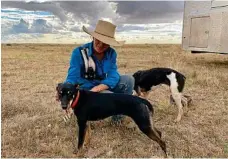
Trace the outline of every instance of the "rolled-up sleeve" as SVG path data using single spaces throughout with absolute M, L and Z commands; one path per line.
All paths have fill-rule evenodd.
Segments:
M 89 89 L 91 89 L 94 85 L 88 80 L 81 77 L 81 63 L 82 57 L 81 59 L 80 49 L 78 48 L 76 48 L 72 53 L 70 61 L 70 67 L 69 67 L 67 76 L 65 82 L 68 82 L 74 84 L 79 84 L 80 86 L 80 88 Z
M 110 58 L 111 63 L 110 67 L 107 73 L 107 78 L 101 81 L 101 83 L 106 85 L 111 89 L 116 88 L 114 87 L 118 84 L 120 77 L 120 76 L 117 69 L 117 61 L 116 63 L 117 56 L 116 52 L 113 50 L 112 54 L 111 59 Z

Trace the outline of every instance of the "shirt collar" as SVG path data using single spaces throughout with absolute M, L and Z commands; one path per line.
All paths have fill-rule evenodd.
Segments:
M 89 51 L 88 55 L 91 56 L 93 52 L 93 41 L 89 43 L 88 44 Z M 108 48 L 105 53 L 104 55 L 104 59 L 108 59 L 108 53 L 110 49 L 111 48 Z

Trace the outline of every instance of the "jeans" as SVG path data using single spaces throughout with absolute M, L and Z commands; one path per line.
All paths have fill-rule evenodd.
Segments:
M 133 76 L 131 75 L 122 75 L 121 74 L 120 79 L 117 85 L 114 89 L 110 90 L 106 90 L 100 92 L 102 93 L 120 93 L 132 95 L 134 86 L 134 81 L 135 83 Z M 117 122 L 121 120 L 122 118 L 123 120 L 123 116 L 121 115 L 115 115 L 117 116 L 113 116 L 112 119 L 113 122 Z
M 121 74 L 120 79 L 118 83 L 114 89 L 101 91 L 101 93 L 120 93 L 132 95 L 134 86 L 134 81 L 135 83 L 133 76 L 129 75 L 122 75 Z

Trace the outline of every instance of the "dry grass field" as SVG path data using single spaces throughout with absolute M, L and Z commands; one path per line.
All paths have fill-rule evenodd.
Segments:
M 55 100 L 55 90 L 56 84 L 65 80 L 70 56 L 75 45 L 39 45 L 25 44 L 23 45 L 13 44 L 10 46 L 2 45 L 2 68 L 1 72 L 2 80 L 2 106 L 1 110 L 2 142 L 1 157 L 79 157 L 72 153 L 77 144 L 77 128 L 75 118 L 73 118 L 66 124 L 62 119 L 63 114 L 59 104 Z M 187 82 L 185 88 L 185 93 L 192 96 L 194 102 L 187 113 L 182 118 L 181 122 L 177 124 L 173 122 L 176 116 L 176 107 L 169 104 L 169 90 L 167 86 L 158 86 L 153 89 L 149 96 L 150 100 L 155 106 L 155 112 L 154 119 L 156 127 L 163 132 L 163 138 L 167 144 L 167 149 L 170 157 L 228 157 L 228 56 L 217 54 L 192 54 L 181 49 L 180 45 L 127 45 L 121 48 L 116 48 L 118 55 L 118 65 L 120 74 L 131 73 L 138 70 L 161 66 L 174 68 L 187 76 Z M 125 125 L 115 126 L 110 124 L 110 118 L 99 122 L 93 122 L 92 136 L 89 144 L 83 151 L 84 157 L 162 157 L 163 153 L 157 143 L 150 140 L 136 128 L 129 128 Z

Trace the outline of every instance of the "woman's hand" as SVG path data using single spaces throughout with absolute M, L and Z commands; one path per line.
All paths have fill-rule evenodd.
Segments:
M 101 91 L 99 87 L 97 86 L 93 87 L 90 91 L 95 92 L 100 92 Z
M 99 92 L 105 90 L 107 90 L 109 87 L 107 85 L 101 84 L 99 85 L 94 87 L 89 91 L 95 92 Z

